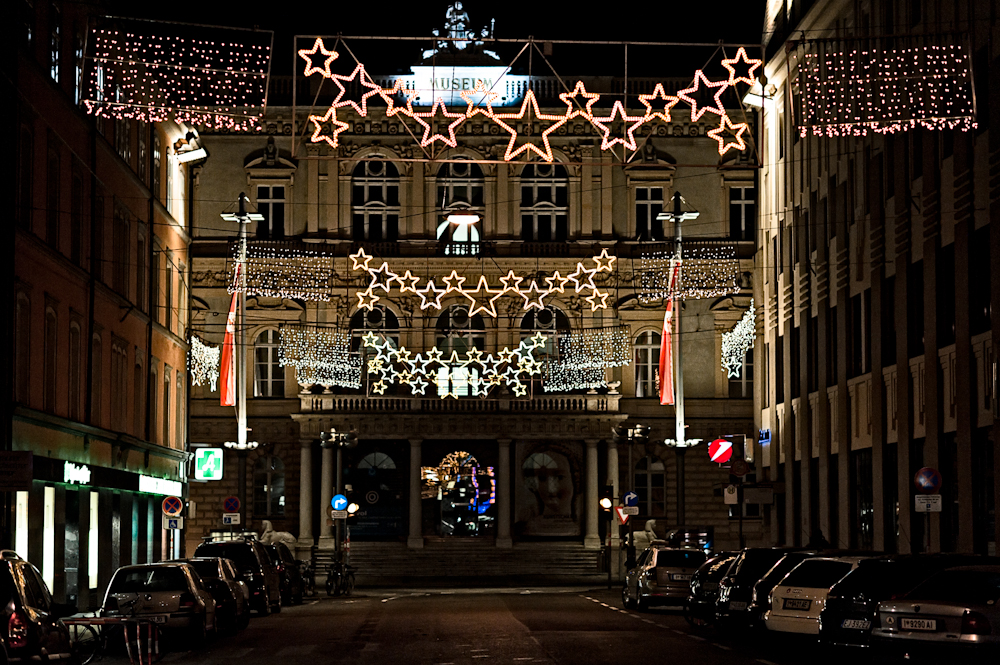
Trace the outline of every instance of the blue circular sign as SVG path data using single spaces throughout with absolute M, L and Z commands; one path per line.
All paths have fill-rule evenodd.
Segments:
M 934 494 L 939 492 L 942 484 L 942 478 L 940 473 L 935 469 L 928 467 L 924 467 L 917 472 L 914 478 L 914 483 L 919 492 L 926 494 Z
M 331 498 L 331 505 L 334 510 L 346 510 L 348 505 L 348 501 L 346 497 L 342 494 L 338 494 Z
M 626 493 L 623 497 L 623 501 L 625 506 L 638 506 L 638 497 L 637 493 L 631 491 Z

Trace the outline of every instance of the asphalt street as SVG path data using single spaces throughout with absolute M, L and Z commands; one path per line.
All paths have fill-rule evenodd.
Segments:
M 250 627 L 234 636 L 217 636 L 195 650 L 187 650 L 182 642 L 165 639 L 162 663 L 190 663 L 194 665 L 282 665 L 334 662 L 380 665 L 409 663 L 434 665 L 555 663 L 579 665 L 614 663 L 684 663 L 688 665 L 786 665 L 818 662 L 825 655 L 809 644 L 779 639 L 765 633 L 731 635 L 714 628 L 691 628 L 678 610 L 656 609 L 645 612 L 622 609 L 618 590 L 565 588 L 559 589 L 407 590 L 358 591 L 353 597 L 307 599 L 302 606 L 286 607 L 280 614 L 252 619 Z M 129 662 L 123 653 L 103 659 L 105 663 Z

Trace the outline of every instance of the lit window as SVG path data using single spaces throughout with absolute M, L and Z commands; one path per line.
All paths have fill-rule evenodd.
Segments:
M 481 222 L 484 212 L 484 176 L 479 166 L 467 161 L 444 164 L 438 171 L 437 190 L 437 206 L 444 220 L 437 226 L 436 238 L 444 244 L 444 253 L 448 255 L 479 255 L 478 243 L 481 237 Z M 480 222 L 457 224 L 448 220 L 449 215 L 461 213 L 479 216 Z
M 461 305 L 452 305 L 438 318 L 436 347 L 442 352 L 442 360 L 449 358 L 454 351 L 460 359 L 465 359 L 469 351 L 475 348 L 481 351 L 485 350 L 485 328 L 483 319 L 479 314 L 470 317 L 468 308 Z M 443 362 L 436 375 L 437 395 L 442 396 L 450 393 L 459 397 L 481 394 L 487 388 L 479 383 L 482 378 L 476 366 Z
M 368 361 L 376 356 L 376 350 L 363 345 L 362 338 L 367 332 L 382 336 L 387 339 L 393 348 L 399 348 L 399 326 L 398 319 L 392 311 L 380 305 L 375 305 L 371 311 L 359 310 L 352 316 L 350 324 L 352 338 L 351 349 L 353 353 L 359 353 L 361 357 L 363 387 L 367 391 L 370 384 L 381 379 L 378 374 L 367 372 Z
M 50 73 L 51 77 L 54 81 L 59 82 L 60 76 L 60 56 L 61 34 L 61 13 L 59 7 L 54 3 L 50 5 L 50 19 L 51 33 L 50 44 Z

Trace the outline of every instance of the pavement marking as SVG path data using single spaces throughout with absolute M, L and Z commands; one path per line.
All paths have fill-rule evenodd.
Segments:
M 688 638 L 694 639 L 698 641 L 707 641 L 706 638 L 691 634 L 687 634 Z
M 312 601 L 307 605 L 314 605 L 319 603 L 320 602 L 317 598 L 317 600 Z
M 756 658 L 757 662 L 763 663 L 765 665 L 777 665 L 776 663 L 763 659 L 757 659 Z
M 684 632 L 680 630 L 675 628 L 671 628 L 670 630 L 679 635 L 683 635 L 685 634 Z
M 244 649 L 225 650 L 225 656 L 229 658 L 240 659 L 246 658 L 249 654 L 255 650 L 252 648 L 242 648 Z
M 732 650 L 731 647 L 719 644 L 715 644 L 715 646 L 721 649 L 726 650 Z

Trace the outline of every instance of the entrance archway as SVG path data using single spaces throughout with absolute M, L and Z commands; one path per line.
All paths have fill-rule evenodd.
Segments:
M 496 509 L 496 472 L 493 466 L 482 466 L 472 454 L 464 451 L 455 451 L 446 455 L 436 467 L 424 467 L 422 471 L 424 496 L 437 499 L 436 535 L 447 537 L 493 537 L 495 533 Z

